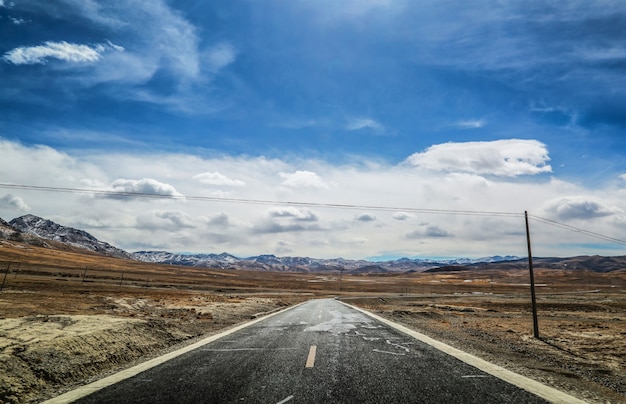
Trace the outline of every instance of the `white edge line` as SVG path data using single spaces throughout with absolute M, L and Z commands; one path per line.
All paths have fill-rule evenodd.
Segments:
M 180 349 L 147 361 L 104 378 L 78 388 L 43 402 L 40 404 L 61 404 L 70 403 L 104 388 L 134 376 L 138 374 L 168 361 L 188 352 L 250 326 L 276 315 L 295 308 L 306 302 L 303 302 L 279 311 L 274 312 L 237 326 L 222 332 L 208 337 Z
M 341 301 L 339 302 L 367 315 L 435 348 L 464 362 L 478 369 L 547 400 L 553 403 L 577 404 L 586 402 L 561 391 L 516 373 L 477 357 L 401 325 L 360 308 L 351 305 Z

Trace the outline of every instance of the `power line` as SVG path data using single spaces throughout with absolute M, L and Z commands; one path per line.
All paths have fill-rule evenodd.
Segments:
M 618 244 L 626 245 L 626 241 L 609 236 L 587 230 L 580 228 L 556 221 L 534 215 L 529 215 L 529 217 L 539 222 L 556 227 L 574 232 L 580 233 L 585 235 Z
M 275 205 L 339 209 L 364 210 L 433 214 L 500 217 L 513 217 L 518 218 L 525 217 L 523 213 L 495 211 L 483 211 L 439 209 L 403 207 L 324 203 L 251 199 L 185 195 L 179 194 L 160 194 L 137 192 L 58 187 L 0 183 L 0 188 L 36 191 L 96 195 L 113 198 L 118 197 L 155 199 L 187 200 L 209 202 L 260 205 Z M 539 222 L 566 230 L 579 233 L 606 241 L 619 244 L 626 245 L 626 241 L 587 230 L 549 219 L 529 214 L 530 218 Z
M 522 213 L 509 212 L 460 210 L 400 207 L 363 205 L 355 204 L 342 204 L 307 202 L 266 200 L 237 198 L 233 198 L 202 196 L 195 196 L 171 194 L 159 194 L 136 192 L 103 190 L 72 188 L 15 184 L 8 184 L 0 183 L 0 188 L 17 189 L 36 191 L 83 194 L 96 195 L 108 197 L 148 198 L 153 199 L 164 199 L 187 200 L 211 202 L 265 205 L 282 205 L 327 208 L 338 209 L 351 209 L 419 213 L 475 216 L 510 217 L 523 217 Z

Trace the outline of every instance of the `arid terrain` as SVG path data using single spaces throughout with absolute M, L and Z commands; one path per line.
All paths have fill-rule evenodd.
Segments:
M 260 315 L 315 297 L 338 296 L 346 302 L 363 307 L 444 342 L 591 402 L 626 402 L 626 270 L 598 273 L 589 271 L 536 268 L 540 339 L 534 339 L 527 271 L 519 269 L 472 270 L 455 272 L 367 275 L 281 273 L 225 270 L 156 265 L 67 251 L 47 249 L 6 241 L 0 241 L 0 380 L 0 402 L 16 403 L 41 401 L 74 387 Z

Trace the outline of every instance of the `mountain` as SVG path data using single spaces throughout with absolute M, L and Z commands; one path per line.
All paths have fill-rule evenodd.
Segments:
M 74 247 L 85 249 L 104 255 L 121 258 L 131 258 L 130 254 L 107 243 L 99 240 L 90 234 L 84 231 L 60 225 L 52 221 L 28 214 L 14 219 L 8 223 L 16 232 L 13 236 L 17 237 L 16 241 L 28 240 L 30 238 L 32 242 L 34 236 L 42 239 L 60 243 Z
M 180 265 L 200 267 L 227 268 L 240 260 L 236 257 L 227 253 L 215 254 L 196 254 L 192 255 L 186 254 L 179 254 L 162 251 L 139 251 L 131 254 L 132 258 L 139 261 L 164 264 Z
M 324 272 L 342 272 L 355 274 L 374 273 L 386 273 L 421 272 L 442 266 L 462 265 L 501 262 L 520 259 L 518 257 L 508 256 L 504 257 L 498 256 L 475 259 L 434 260 L 426 259 L 414 259 L 404 258 L 381 262 L 372 262 L 365 260 L 350 260 L 342 258 L 330 259 L 318 259 L 306 257 L 280 257 L 269 254 L 243 258 L 239 258 L 227 253 L 217 254 L 178 254 L 161 251 L 140 251 L 132 254 L 133 258 L 145 262 L 202 267 L 214 267 L 228 269 L 239 269 L 263 271 L 282 271 L 319 273 Z
M 165 251 L 139 251 L 132 254 L 97 239 L 85 231 L 63 226 L 49 220 L 32 215 L 27 215 L 14 219 L 8 223 L 0 218 L 0 238 L 45 247 L 68 251 L 76 251 L 85 250 L 104 255 L 153 263 L 213 268 L 254 270 L 259 271 L 284 271 L 321 273 L 326 272 L 360 274 L 376 273 L 437 272 L 495 269 L 526 269 L 528 264 L 526 260 L 515 256 L 493 256 L 474 259 L 467 258 L 451 259 L 418 259 L 406 258 L 377 262 L 339 258 L 331 259 L 319 259 L 307 257 L 280 257 L 269 254 L 240 258 L 225 252 L 220 254 L 190 254 L 172 253 Z M 626 257 L 581 256 L 565 258 L 533 258 L 536 268 L 567 270 L 589 270 L 599 272 L 610 272 L 626 269 Z

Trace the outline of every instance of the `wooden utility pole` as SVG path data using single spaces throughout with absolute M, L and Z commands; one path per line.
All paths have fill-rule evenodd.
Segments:
M 531 292 L 532 308 L 534 331 L 534 337 L 538 339 L 540 338 L 538 324 L 537 312 L 536 299 L 534 277 L 533 266 L 530 237 L 528 217 L 528 213 L 529 212 L 525 211 L 525 220 L 527 241 L 530 281 Z

